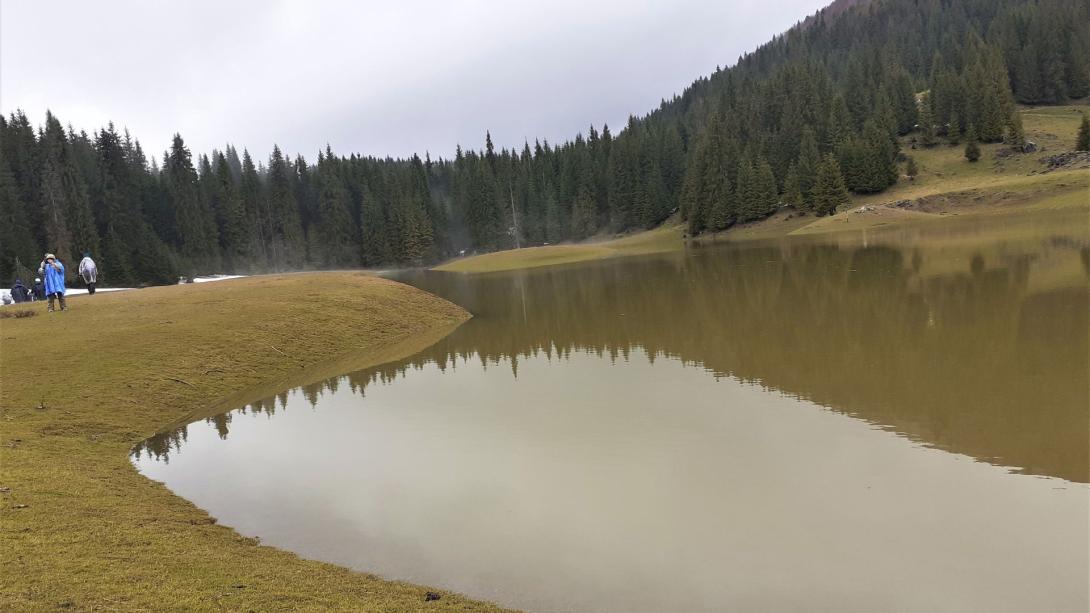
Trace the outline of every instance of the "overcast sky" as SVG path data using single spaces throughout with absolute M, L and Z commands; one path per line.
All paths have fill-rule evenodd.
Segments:
M 149 155 L 160 156 L 175 131 L 198 153 L 230 142 L 264 160 L 274 143 L 310 159 L 328 143 L 337 153 L 404 156 L 428 150 L 436 157 L 452 155 L 456 143 L 478 149 L 488 128 L 498 148 L 542 138 L 557 142 L 605 122 L 619 131 L 630 114 L 643 115 L 718 65 L 725 66 L 825 4 L 827 0 L 639 0 L 460 1 L 213 1 L 1 0 L 0 5 L 0 112 L 24 109 L 37 125 L 49 108 L 64 122 L 90 132 L 112 120 L 140 139 Z

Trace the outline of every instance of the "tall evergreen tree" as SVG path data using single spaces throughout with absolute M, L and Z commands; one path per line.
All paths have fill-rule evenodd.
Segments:
M 306 259 L 305 237 L 296 198 L 295 185 L 295 168 L 283 155 L 279 147 L 274 145 L 273 151 L 269 161 L 267 198 L 271 232 L 270 243 L 270 264 L 273 270 L 288 270 L 297 269 L 305 263 Z
M 1076 142 L 1076 151 L 1090 151 L 1090 118 L 1083 112 L 1082 118 L 1078 132 Z
M 165 161 L 164 169 L 169 197 L 176 216 L 176 221 L 181 242 L 180 249 L 181 254 L 186 260 L 186 269 L 189 274 L 217 271 L 219 262 L 218 253 L 218 237 L 209 230 L 215 226 L 207 205 L 203 203 L 198 185 L 197 174 L 192 163 L 190 152 L 180 135 L 174 134 L 169 156 Z
M 839 163 L 833 155 L 827 154 L 818 169 L 818 174 L 814 190 L 814 210 L 819 216 L 834 214 L 838 207 L 849 202 L 849 195 L 840 168 Z
M 977 132 L 974 125 L 970 124 L 967 132 L 966 139 L 967 143 L 964 152 L 965 158 L 970 162 L 977 162 L 981 156 L 981 151 L 978 142 Z

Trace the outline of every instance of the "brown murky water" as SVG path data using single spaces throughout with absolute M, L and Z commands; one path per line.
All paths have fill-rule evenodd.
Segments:
M 419 272 L 403 279 L 466 306 L 477 317 L 412 359 L 299 388 L 149 440 L 133 456 L 138 468 L 241 532 L 300 554 L 535 611 L 720 611 L 725 610 L 1086 611 L 1090 605 L 1090 402 L 1088 331 L 1090 248 L 1086 216 L 1051 216 L 1043 219 L 950 222 L 861 235 L 692 248 L 687 252 L 483 276 Z

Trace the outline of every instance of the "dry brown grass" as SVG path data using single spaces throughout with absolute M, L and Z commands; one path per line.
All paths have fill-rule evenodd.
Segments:
M 267 394 L 269 388 L 321 378 L 337 369 L 357 368 L 409 354 L 440 337 L 469 316 L 462 308 L 410 287 L 355 272 L 259 277 L 199 285 L 164 287 L 69 299 L 69 312 L 45 314 L 45 304 L 34 305 L 38 317 L 2 320 L 0 332 L 0 609 L 151 610 L 467 610 L 488 611 L 496 608 L 451 594 L 425 604 L 425 588 L 384 580 L 261 545 L 219 525 L 205 512 L 137 473 L 127 458 L 131 446 L 170 424 Z

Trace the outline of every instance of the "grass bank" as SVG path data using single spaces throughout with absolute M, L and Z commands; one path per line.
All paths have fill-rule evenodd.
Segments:
M 608 240 L 534 247 L 496 252 L 454 260 L 438 266 L 434 270 L 453 272 L 472 273 L 495 272 L 577 262 L 612 257 L 662 252 L 680 249 L 683 245 L 682 238 L 685 226 L 677 223 L 669 223 L 659 228 L 619 238 Z
M 425 588 L 388 581 L 264 546 L 216 523 L 208 514 L 137 473 L 127 458 L 131 446 L 165 427 L 262 396 L 287 383 L 301 383 L 410 354 L 436 340 L 470 316 L 462 308 L 414 288 L 360 273 L 324 273 L 261 277 L 70 298 L 68 312 L 47 314 L 43 302 L 32 305 L 35 317 L 0 320 L 0 594 L 0 609 L 153 610 L 329 610 L 407 611 L 428 610 L 492 611 L 495 607 L 443 592 L 440 600 L 425 602 Z
M 981 160 L 971 164 L 963 157 L 964 145 L 941 144 L 927 149 L 913 149 L 907 137 L 901 149 L 916 160 L 920 173 L 912 181 L 905 177 L 889 189 L 879 194 L 857 195 L 835 215 L 821 218 L 784 211 L 759 222 L 740 225 L 721 233 L 699 237 L 698 241 L 770 239 L 785 236 L 853 231 L 927 221 L 962 215 L 1003 215 L 1041 210 L 1085 211 L 1090 215 L 1090 168 L 1060 169 L 1048 172 L 1043 160 L 1049 156 L 1073 150 L 1078 127 L 1083 113 L 1090 114 L 1090 104 L 1045 107 L 1027 107 L 1020 110 L 1027 139 L 1040 147 L 1035 153 L 1011 155 L 1004 144 L 983 144 Z M 602 258 L 682 249 L 684 242 L 684 227 L 672 221 L 664 227 L 610 241 L 568 244 L 504 251 L 456 260 L 439 266 L 436 270 L 481 273 L 577 262 Z

